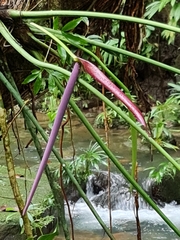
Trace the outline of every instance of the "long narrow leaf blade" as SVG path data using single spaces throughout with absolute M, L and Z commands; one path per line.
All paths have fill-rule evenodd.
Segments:
M 140 123 L 145 127 L 146 127 L 146 124 L 143 116 L 141 112 L 135 104 L 119 89 L 105 74 L 98 69 L 95 65 L 88 61 L 80 58 L 78 58 L 82 65 L 85 71 L 89 74 L 96 80 L 100 83 L 107 89 L 113 93 L 125 106 L 129 109 Z

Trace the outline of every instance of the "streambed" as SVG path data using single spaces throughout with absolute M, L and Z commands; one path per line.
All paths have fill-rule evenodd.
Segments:
M 76 233 L 78 239 L 102 239 L 104 233 L 101 227 L 83 201 L 79 200 L 74 206 L 71 206 L 72 210 L 73 220 Z M 142 236 L 142 240 L 157 239 L 174 240 L 179 239 L 153 210 L 145 209 L 141 209 L 139 212 L 141 224 Z M 117 239 L 123 239 L 127 240 L 136 239 L 136 224 L 133 210 L 114 210 L 112 212 L 113 230 L 116 235 Z M 111 130 L 109 133 L 110 148 L 122 164 L 129 169 L 130 165 L 131 147 L 131 143 L 129 139 L 129 133 L 128 129 L 122 129 L 118 130 Z M 138 158 L 139 172 L 139 178 L 142 179 L 149 175 L 147 171 L 143 171 L 144 169 L 153 165 L 156 166 L 161 162 L 166 160 L 158 153 L 154 153 L 154 162 L 150 162 L 150 155 L 148 147 L 143 145 L 139 144 Z M 73 140 L 76 152 L 76 156 L 88 147 L 92 138 L 88 132 L 84 128 L 79 120 L 75 119 L 73 122 Z M 180 228 L 180 207 L 173 203 L 167 205 L 162 210 L 172 221 L 176 226 Z M 27 163 L 30 167 L 38 164 L 39 158 L 33 145 L 31 145 L 26 149 L 24 150 Z M 71 143 L 71 138 L 69 133 L 65 133 L 63 145 L 64 159 L 71 160 L 73 155 L 73 149 Z M 17 147 L 16 141 L 13 135 L 11 133 L 12 149 L 16 166 L 24 167 L 26 164 Z M 23 128 L 23 119 L 18 119 L 18 125 L 20 127 L 20 137 L 24 147 L 30 139 L 30 134 Z M 109 223 L 108 216 L 109 215 L 108 210 L 100 207 L 96 207 L 99 214 L 108 226 Z M 41 125 L 47 128 L 47 120 L 41 113 L 38 117 Z M 5 165 L 2 146 L 0 146 L 0 164 Z M 56 164 L 53 154 L 52 154 L 49 161 L 49 166 Z M 97 129 L 97 131 L 101 137 L 105 140 L 104 131 L 101 129 Z M 179 157 L 179 152 L 170 152 L 175 157 Z M 112 163 L 111 167 L 113 172 L 118 172 Z M 56 147 L 59 148 L 59 141 L 56 142 Z M 91 123 L 94 120 L 90 118 Z

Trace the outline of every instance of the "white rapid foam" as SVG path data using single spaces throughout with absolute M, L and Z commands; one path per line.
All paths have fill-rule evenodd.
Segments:
M 140 224 L 141 222 L 142 239 L 145 240 L 155 239 L 158 240 L 178 240 L 179 238 L 167 225 L 162 219 L 154 210 L 146 209 L 140 209 L 139 212 Z M 71 206 L 73 218 L 74 226 L 76 230 L 80 230 L 93 231 L 100 234 L 104 234 L 102 228 L 84 202 L 81 200 L 73 206 Z M 136 235 L 136 224 L 134 212 L 133 210 L 113 210 L 112 213 L 112 223 L 114 232 L 128 232 Z M 180 229 L 180 206 L 178 206 L 174 203 L 170 204 L 166 204 L 164 208 L 161 209 L 172 222 Z M 105 209 L 100 207 L 96 207 L 97 212 L 106 224 L 109 227 L 109 213 L 108 209 Z

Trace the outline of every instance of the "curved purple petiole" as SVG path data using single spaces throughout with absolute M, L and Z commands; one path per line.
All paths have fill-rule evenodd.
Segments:
M 50 134 L 48 142 L 46 146 L 42 160 L 41 160 L 39 168 L 35 179 L 27 200 L 27 201 L 23 210 L 23 215 L 25 214 L 30 204 L 35 192 L 38 185 L 40 179 L 47 163 L 48 159 L 52 149 L 59 130 L 61 124 L 63 119 L 64 114 L 66 109 L 76 81 L 78 77 L 80 68 L 79 63 L 76 62 L 74 65 L 72 72 L 66 87 L 60 103 L 56 117 L 53 125 L 52 130 Z

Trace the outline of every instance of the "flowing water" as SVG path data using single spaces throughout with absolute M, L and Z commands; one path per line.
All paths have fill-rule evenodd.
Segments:
M 135 218 L 134 205 L 134 197 L 128 193 L 123 194 L 116 192 L 116 208 L 112 212 L 112 219 L 113 233 L 115 233 L 115 239 L 121 239 L 128 240 L 137 239 L 136 222 Z M 176 240 L 180 238 L 164 223 L 161 217 L 145 203 L 141 197 L 139 197 L 139 206 L 140 210 L 138 211 L 140 222 L 142 238 L 143 240 L 156 239 Z M 75 205 L 71 205 L 74 227 L 77 234 L 81 230 L 84 236 L 88 236 L 90 237 L 86 239 L 108 239 L 104 234 L 102 228 L 86 205 L 81 198 Z M 165 204 L 165 207 L 161 208 L 162 212 L 180 229 L 180 208 L 174 201 L 170 204 Z M 104 208 L 93 204 L 94 206 L 99 215 L 103 220 L 109 227 L 109 212 L 107 207 Z M 94 203 L 94 199 L 98 195 L 93 195 L 91 187 L 91 177 L 90 177 L 87 185 L 87 195 L 91 202 Z M 120 186 L 124 186 L 124 182 L 121 175 L 115 175 L 111 177 L 116 179 L 116 184 Z M 99 192 L 100 201 L 101 203 L 101 195 L 105 193 Z M 81 239 L 81 235 L 77 235 L 77 239 Z M 149 183 L 148 181 L 144 181 L 144 185 Z M 118 178 L 121 182 L 118 183 L 117 176 L 119 176 Z M 90 236 L 89 235 L 90 233 L 95 235 Z M 114 201 L 112 194 L 112 201 Z
M 158 215 L 152 210 L 145 209 L 141 209 L 143 210 L 139 210 L 139 216 L 141 224 L 142 240 L 157 239 L 176 240 L 180 238 L 169 229 L 169 228 Z M 73 221 L 75 230 L 79 232 L 80 230 L 83 232 L 87 231 L 92 233 L 101 239 L 105 235 L 101 227 L 95 218 L 87 207 L 84 202 L 77 202 L 72 211 L 73 215 Z M 112 212 L 112 220 L 113 232 L 117 233 L 116 237 L 120 237 L 116 239 L 136 239 L 136 225 L 135 218 L 133 210 L 116 210 Z M 167 204 L 162 210 L 166 215 L 167 217 L 171 219 L 174 224 L 178 227 L 180 227 L 180 207 L 173 204 Z M 109 214 L 107 209 L 100 208 L 96 208 L 100 216 L 107 225 L 109 225 Z M 120 238 L 121 234 L 125 234 L 123 238 Z
M 76 239 L 82 240 L 91 239 L 108 239 L 105 235 L 101 227 L 86 205 L 81 199 L 75 205 L 71 205 L 74 226 L 76 235 Z M 147 207 L 139 210 L 139 214 L 142 234 L 142 239 L 147 240 L 154 239 L 158 240 L 162 239 L 167 240 L 176 240 L 180 238 L 167 226 L 154 210 L 152 210 Z M 136 224 L 134 212 L 133 208 L 126 207 L 127 203 L 127 198 L 121 208 L 112 211 L 112 222 L 114 235 L 116 239 L 121 239 L 128 240 L 137 239 L 136 234 Z M 113 130 L 109 132 L 109 136 L 110 148 L 117 158 L 128 170 L 130 166 L 131 146 L 129 138 L 129 131 L 125 129 L 126 130 Z M 148 176 L 148 172 L 143 169 L 154 165 L 157 166 L 160 162 L 165 160 L 159 153 L 155 153 L 153 162 L 150 161 L 150 155 L 148 147 L 139 145 L 138 162 L 139 180 L 144 179 Z M 88 147 L 92 138 L 88 132 L 84 128 L 78 120 L 74 120 L 73 123 L 73 140 L 77 155 L 82 152 L 82 150 Z M 169 204 L 166 204 L 162 210 L 171 221 L 180 229 L 180 207 L 173 203 Z M 64 159 L 71 160 L 73 155 L 73 149 L 71 143 L 71 138 L 69 133 L 65 133 L 63 145 L 64 155 Z M 31 145 L 25 150 L 25 156 L 27 161 L 30 166 L 36 165 L 39 161 L 36 151 L 33 145 Z M 11 133 L 11 140 L 13 153 L 15 161 L 15 165 L 25 166 L 24 160 L 17 147 L 15 137 Z M 31 138 L 28 132 L 24 130 L 22 120 L 18 119 L 18 125 L 22 127 L 20 130 L 20 136 L 22 140 L 23 148 Z M 105 223 L 109 226 L 109 213 L 107 208 L 103 208 L 99 206 L 95 206 L 98 213 Z M 0 146 L 0 164 L 4 164 L 4 155 L 2 146 Z M 96 130 L 105 141 L 104 131 L 99 129 Z M 41 124 L 48 125 L 42 117 L 39 119 Z M 118 174 L 118 170 L 112 165 L 112 171 Z M 55 161 L 53 155 L 49 158 L 52 163 Z M 175 158 L 179 155 L 179 152 L 172 153 Z M 59 147 L 59 141 L 57 141 L 56 146 Z M 56 239 L 63 239 L 63 238 L 60 237 Z

